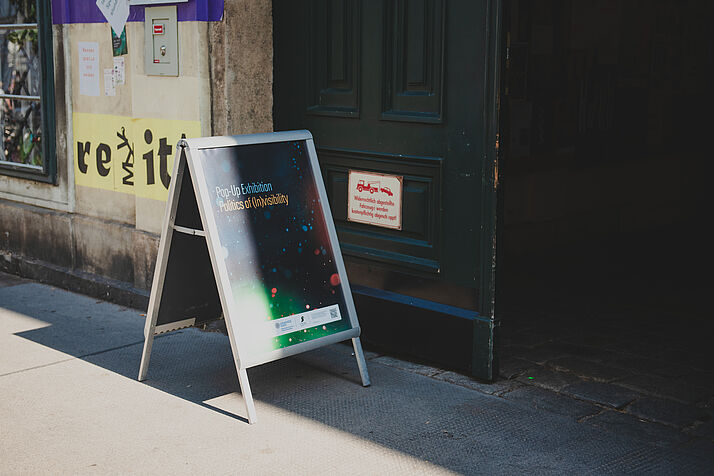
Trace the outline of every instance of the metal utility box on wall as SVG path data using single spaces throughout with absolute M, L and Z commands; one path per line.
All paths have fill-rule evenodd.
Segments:
M 179 72 L 178 56 L 178 42 L 177 13 L 176 6 L 164 6 L 160 7 L 145 7 L 145 75 L 178 76 Z

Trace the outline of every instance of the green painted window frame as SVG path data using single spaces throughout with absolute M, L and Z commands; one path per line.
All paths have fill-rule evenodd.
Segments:
M 41 170 L 35 170 L 20 164 L 15 164 L 0 160 L 0 174 L 54 184 L 57 184 L 57 165 L 56 150 L 54 72 L 51 0 L 36 0 L 37 10 L 37 25 L 39 44 L 41 79 L 42 79 L 41 90 L 42 145 L 43 165 Z

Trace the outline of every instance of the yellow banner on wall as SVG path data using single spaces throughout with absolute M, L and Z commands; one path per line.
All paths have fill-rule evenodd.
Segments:
M 201 137 L 201 125 L 199 121 L 188 121 L 142 118 L 86 113 L 73 113 L 75 168 L 75 183 L 78 185 L 120 192 L 158 200 L 166 201 L 174 159 L 176 145 L 181 138 Z

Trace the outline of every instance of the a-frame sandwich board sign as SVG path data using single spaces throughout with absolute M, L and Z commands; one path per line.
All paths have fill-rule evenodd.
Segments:
M 370 384 L 359 336 L 360 329 L 312 137 L 307 130 L 252 135 L 182 139 L 178 144 L 145 326 L 145 340 L 138 380 L 145 380 L 154 336 L 224 317 L 249 423 L 255 423 L 256 415 L 246 370 L 251 367 L 351 338 L 363 386 Z

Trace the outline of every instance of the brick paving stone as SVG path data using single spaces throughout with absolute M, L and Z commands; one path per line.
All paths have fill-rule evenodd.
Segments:
M 700 408 L 714 419 L 714 396 L 712 396 L 702 401 L 696 405 Z
M 700 389 L 709 396 L 714 396 L 714 372 L 708 371 L 701 371 L 695 370 L 690 373 L 684 373 L 676 379 L 687 385 Z
M 678 449 L 682 449 L 689 452 L 696 454 L 709 455 L 714 455 L 714 440 L 709 439 L 700 437 L 695 437 L 684 443 L 679 445 Z M 711 474 L 711 467 L 710 465 L 708 474 Z
M 583 417 L 597 413 L 601 409 L 590 403 L 584 402 L 565 396 L 559 394 L 552 391 L 530 385 L 525 385 L 503 395 L 506 399 L 526 404 L 537 409 L 545 410 L 549 412 L 559 414 L 577 420 Z
M 547 368 L 538 366 L 531 369 L 516 379 L 526 384 L 533 385 L 557 392 L 561 391 L 564 387 L 583 381 L 576 376 L 568 373 L 557 372 Z
M 696 426 L 693 430 L 692 433 L 698 436 L 704 437 L 714 441 L 714 420 L 710 419 L 710 420 L 701 424 Z
M 510 357 L 506 357 L 499 362 L 499 375 L 505 379 L 512 379 L 522 374 L 531 368 L 535 366 L 535 364 L 519 358 Z
M 681 431 L 676 431 L 669 427 L 659 423 L 644 421 L 633 415 L 623 413 L 611 410 L 607 410 L 587 420 L 584 423 L 625 436 L 648 442 L 662 447 L 686 441 L 690 437 Z
M 615 367 L 627 369 L 636 374 L 645 374 L 650 375 L 658 373 L 659 369 L 663 368 L 666 364 L 658 360 L 613 352 L 609 358 L 603 362 L 604 364 Z
M 603 382 L 607 382 L 627 376 L 631 374 L 628 370 L 616 367 L 609 366 L 595 362 L 585 360 L 575 357 L 563 357 L 548 362 L 547 366 L 560 371 L 568 371 L 584 378 Z
M 690 374 L 696 370 L 688 367 L 684 367 L 680 365 L 672 364 L 666 364 L 650 372 L 659 376 L 673 379 L 677 378 Z
M 366 360 L 371 360 L 375 358 L 380 357 L 382 354 L 373 351 L 363 350 L 364 355 Z M 352 354 L 353 355 L 354 355 L 353 351 Z
M 667 424 L 681 428 L 689 426 L 698 420 L 702 420 L 708 418 L 703 410 L 693 405 L 687 405 L 670 400 L 651 397 L 642 397 L 634 402 L 625 409 L 629 413 L 646 420 Z
M 634 375 L 623 378 L 614 383 L 618 385 L 645 394 L 670 399 L 687 404 L 698 402 L 710 395 L 711 392 L 699 385 L 697 381 L 667 378 L 655 375 Z
M 645 339 L 642 335 L 637 338 L 629 339 L 606 346 L 610 349 L 621 353 L 658 360 L 662 360 L 661 357 L 664 351 L 663 345 L 654 341 Z
M 486 394 L 499 396 L 523 385 L 522 383 L 515 380 L 500 379 L 492 383 L 486 383 L 480 382 L 468 376 L 451 371 L 446 371 L 433 376 L 433 378 L 462 386 L 468 388 L 476 390 Z
M 639 394 L 628 390 L 622 387 L 607 383 L 588 381 L 580 381 L 580 382 L 564 387 L 561 392 L 584 400 L 619 409 L 638 398 Z

